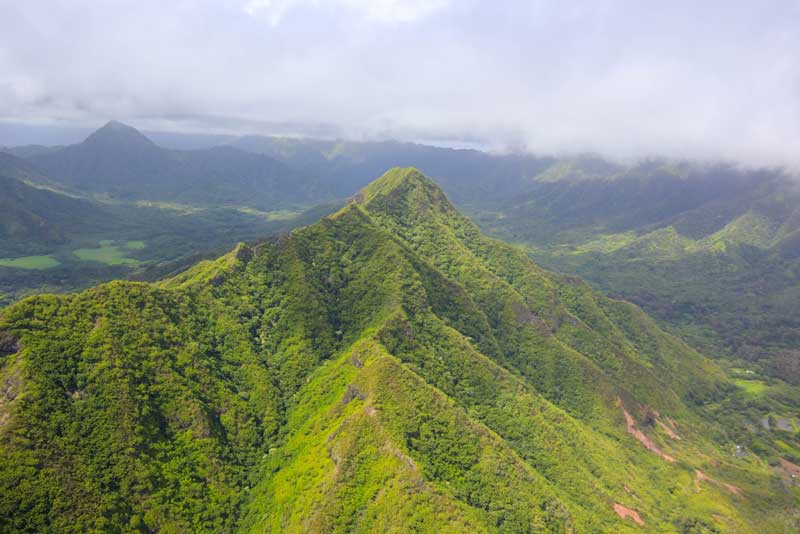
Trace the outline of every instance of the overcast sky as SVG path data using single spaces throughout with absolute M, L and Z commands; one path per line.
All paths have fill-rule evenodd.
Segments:
M 789 165 L 800 169 L 800 2 L 759 0 L 626 1 L 318 0 L 0 0 L 0 120 L 12 122 L 54 122 L 90 126 L 115 118 L 145 128 L 282 133 L 361 138 L 480 141 L 494 147 L 525 148 L 538 153 L 597 152 L 620 158 L 659 155 L 705 159 L 723 158 L 758 165 Z

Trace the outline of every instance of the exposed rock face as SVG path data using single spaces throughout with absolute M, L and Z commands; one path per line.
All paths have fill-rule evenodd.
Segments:
M 364 400 L 366 397 L 355 385 L 349 384 L 346 392 L 342 399 L 342 404 L 347 404 L 355 398 L 357 398 L 360 400 Z
M 19 351 L 20 347 L 19 341 L 11 334 L 7 332 L 0 331 L 0 355 L 6 355 L 15 353 Z
M 243 262 L 247 262 L 252 259 L 253 255 L 253 249 L 248 246 L 243 244 L 240 244 L 236 247 L 235 254 L 236 259 Z

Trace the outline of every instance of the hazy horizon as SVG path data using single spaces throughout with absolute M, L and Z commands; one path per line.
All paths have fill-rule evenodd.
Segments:
M 542 155 L 593 153 L 624 162 L 651 157 L 734 162 L 752 166 L 800 168 L 800 14 L 795 1 L 675 3 L 653 7 L 625 1 L 586 2 L 567 6 L 548 1 L 531 2 L 306 0 L 183 1 L 168 5 L 150 1 L 115 0 L 102 3 L 80 1 L 5 3 L 0 24 L 0 119 L 3 133 L 14 125 L 60 127 L 72 143 L 67 130 L 90 131 L 113 118 L 147 131 L 280 135 L 357 140 L 395 140 L 499 150 L 523 150 Z

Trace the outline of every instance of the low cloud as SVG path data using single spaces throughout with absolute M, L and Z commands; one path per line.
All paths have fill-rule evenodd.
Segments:
M 121 0 L 32 0 L 5 4 L 0 22 L 0 120 L 94 125 L 112 117 L 142 126 L 271 133 L 271 125 L 291 125 L 294 134 L 326 132 L 356 139 L 382 138 L 459 140 L 544 153 L 597 152 L 623 160 L 659 155 L 682 158 L 732 160 L 751 165 L 800 167 L 800 9 L 795 1 L 727 1 L 650 3 L 617 0 L 569 3 L 539 0 L 500 1 L 304 0 L 244 0 L 240 2 Z
M 383 23 L 405 23 L 412 22 L 430 15 L 444 8 L 449 4 L 449 0 L 251 0 L 244 5 L 244 11 L 252 16 L 266 16 L 273 26 L 278 25 L 289 12 L 304 7 L 311 7 L 316 9 L 329 8 L 347 11 L 349 15 L 363 18 Z

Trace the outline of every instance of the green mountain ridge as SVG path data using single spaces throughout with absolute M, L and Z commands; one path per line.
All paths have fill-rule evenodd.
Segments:
M 605 168 L 579 159 L 563 164 L 578 179 L 565 174 L 556 178 L 548 171 L 532 178 L 527 188 L 521 186 L 503 198 L 488 198 L 467 206 L 467 212 L 491 235 L 527 247 L 534 260 L 552 269 L 581 276 L 605 293 L 634 301 L 705 353 L 756 371 L 798 383 L 800 375 L 796 354 L 798 326 L 797 290 L 800 271 L 798 242 L 800 189 L 795 178 L 777 171 L 739 169 L 723 165 L 678 164 L 655 160 L 626 168 Z
M 252 247 L 242 245 L 216 261 L 203 262 L 160 284 L 112 282 L 76 295 L 31 297 L 0 312 L 0 524 L 7 531 L 226 532 L 729 532 L 793 532 L 797 527 L 798 492 L 784 467 L 772 467 L 754 454 L 734 455 L 725 428 L 711 420 L 708 410 L 736 390 L 717 366 L 659 328 L 636 306 L 600 296 L 579 279 L 550 273 L 530 262 L 522 251 L 482 236 L 476 226 L 454 209 L 441 189 L 414 169 L 393 169 L 358 193 L 345 208 L 315 224 Z

